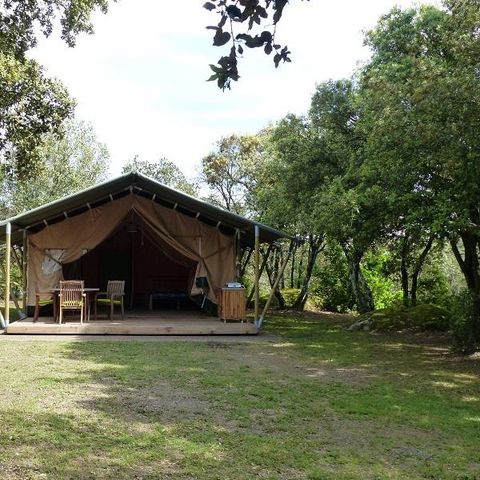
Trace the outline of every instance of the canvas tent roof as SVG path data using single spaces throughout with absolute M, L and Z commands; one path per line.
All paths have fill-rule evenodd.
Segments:
M 148 198 L 161 205 L 172 209 L 210 225 L 218 226 L 225 234 L 234 233 L 237 228 L 240 232 L 240 240 L 242 244 L 252 246 L 254 242 L 254 229 L 257 224 L 260 228 L 260 241 L 270 243 L 282 238 L 293 238 L 286 233 L 227 211 L 179 191 L 166 186 L 150 178 L 138 173 L 134 172 L 122 175 L 113 179 L 55 201 L 6 220 L 0 223 L 0 239 L 5 237 L 6 224 L 10 222 L 12 226 L 12 242 L 21 244 L 23 236 L 23 230 L 27 229 L 30 232 L 37 232 L 43 229 L 45 225 L 50 225 L 82 213 L 88 210 L 132 193 L 141 197 Z

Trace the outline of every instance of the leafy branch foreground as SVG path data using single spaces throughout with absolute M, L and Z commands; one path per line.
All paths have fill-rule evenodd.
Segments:
M 477 446 L 479 435 L 480 370 L 478 358 L 458 359 L 449 357 L 443 341 L 432 337 L 374 335 L 363 332 L 347 332 L 343 327 L 352 320 L 345 315 L 276 316 L 268 325 L 279 337 L 264 336 L 253 342 L 207 340 L 203 342 L 135 341 L 31 341 L 23 337 L 0 336 L 0 361 L 11 366 L 0 371 L 4 407 L 0 419 L 0 477 L 12 479 L 63 478 L 222 479 L 266 478 L 271 479 L 409 479 L 430 478 L 473 479 L 480 476 L 480 456 Z
M 203 7 L 218 16 L 219 20 L 217 24 L 206 28 L 214 31 L 213 45 L 220 47 L 230 43 L 231 47 L 228 55 L 223 55 L 218 61 L 218 65 L 209 65 L 214 74 L 207 80 L 217 82 L 218 87 L 222 89 L 230 89 L 232 80 L 236 81 L 240 78 L 238 70 L 238 59 L 244 54 L 244 48 L 262 48 L 265 54 L 269 55 L 274 51 L 273 60 L 275 67 L 279 66 L 280 62 L 291 62 L 290 55 L 291 53 L 286 45 L 283 46 L 276 41 L 276 28 L 282 17 L 284 9 L 288 5 L 288 0 L 213 0 L 205 2 Z M 244 30 L 240 33 L 235 33 L 239 28 Z

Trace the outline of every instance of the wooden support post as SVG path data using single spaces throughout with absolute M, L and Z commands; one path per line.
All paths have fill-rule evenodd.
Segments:
M 265 268 L 270 254 L 273 248 L 273 244 L 270 244 L 264 257 L 260 269 L 259 273 L 259 277 L 260 279 Z M 251 302 L 254 294 L 254 290 L 252 290 L 249 295 L 246 303 L 247 307 Z
M 27 255 L 28 249 L 28 243 L 27 230 L 23 230 L 23 235 L 22 258 L 22 278 L 23 284 L 22 282 L 23 298 L 23 311 L 26 316 L 27 314 L 27 301 L 28 297 L 27 290 L 27 271 L 28 259 Z
M 265 315 L 273 297 L 288 262 L 292 253 L 295 244 L 295 240 L 292 240 L 290 246 L 289 251 L 284 261 L 279 270 L 273 286 L 271 290 L 268 298 L 261 315 L 256 324 L 257 328 L 261 328 Z
M 259 273 L 259 257 L 260 235 L 260 229 L 258 225 L 255 225 L 255 240 L 254 263 L 254 320 L 256 325 L 259 317 L 259 278 L 260 280 Z
M 4 318 L 6 327 L 8 328 L 10 316 L 9 308 L 10 300 L 10 266 L 11 244 L 11 224 L 7 222 L 6 227 L 6 246 L 5 269 L 5 314 Z

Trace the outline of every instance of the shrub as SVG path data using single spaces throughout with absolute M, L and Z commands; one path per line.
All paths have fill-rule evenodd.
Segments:
M 295 301 L 297 297 L 301 290 L 293 288 L 286 289 L 282 289 L 281 292 L 285 300 L 286 308 L 292 308 Z M 305 307 L 305 309 L 310 310 L 320 310 L 323 304 L 323 300 L 320 296 L 313 294 L 309 294 Z M 261 290 L 259 299 L 261 307 L 264 307 L 270 293 L 270 290 Z M 278 308 L 279 306 L 277 298 L 274 295 L 271 302 L 269 308 Z
M 451 320 L 453 339 L 452 350 L 457 353 L 464 354 L 470 354 L 474 352 L 476 348 L 476 344 L 473 332 L 474 331 L 473 324 L 474 320 L 472 315 L 473 309 L 473 300 L 472 296 L 468 290 L 464 290 L 459 294 L 451 296 L 450 305 L 449 309 L 451 314 Z
M 264 290 L 266 291 L 261 291 L 259 297 L 259 304 L 262 309 L 265 305 L 267 301 L 270 294 L 270 290 Z M 277 299 L 274 295 L 269 306 L 269 308 L 278 308 L 279 304 Z M 252 299 L 252 304 L 249 306 L 253 307 L 253 301 Z
M 321 304 L 318 308 L 330 311 L 339 312 L 345 312 L 351 310 L 355 302 L 353 295 L 349 278 L 348 266 L 341 248 L 337 244 L 329 243 L 325 249 L 319 256 L 317 263 L 314 269 L 314 275 L 312 279 L 309 298 L 314 299 Z
M 418 331 L 447 331 L 450 327 L 450 314 L 446 309 L 432 304 L 423 304 L 412 307 L 402 307 L 381 309 L 362 315 L 357 323 L 368 326 L 368 329 L 382 331 L 411 329 Z
M 385 250 L 381 250 L 376 252 L 368 252 L 363 263 L 363 267 L 362 271 L 367 282 L 372 292 L 375 306 L 380 309 L 389 308 L 399 303 L 402 297 L 402 293 L 392 277 L 390 272 L 392 260 L 390 251 Z
M 291 308 L 293 305 L 299 294 L 301 290 L 296 288 L 285 288 L 287 289 L 282 289 L 281 292 L 285 300 L 285 303 L 287 308 Z

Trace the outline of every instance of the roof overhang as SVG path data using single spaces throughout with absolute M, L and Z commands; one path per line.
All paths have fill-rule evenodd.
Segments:
M 135 172 L 125 174 L 87 189 L 73 194 L 0 222 L 0 240 L 5 238 L 6 224 L 10 223 L 12 227 L 12 241 L 17 244 L 23 242 L 24 232 L 37 232 L 49 225 L 62 221 L 68 217 L 73 217 L 91 209 L 129 194 L 142 196 L 169 208 L 175 209 L 181 213 L 218 228 L 225 234 L 234 234 L 238 231 L 240 235 L 240 241 L 245 246 L 253 246 L 255 237 L 255 226 L 259 226 L 260 234 L 260 242 L 265 243 L 272 243 L 282 238 L 294 239 L 291 235 L 263 224 L 248 219 L 166 186 L 144 175 Z

